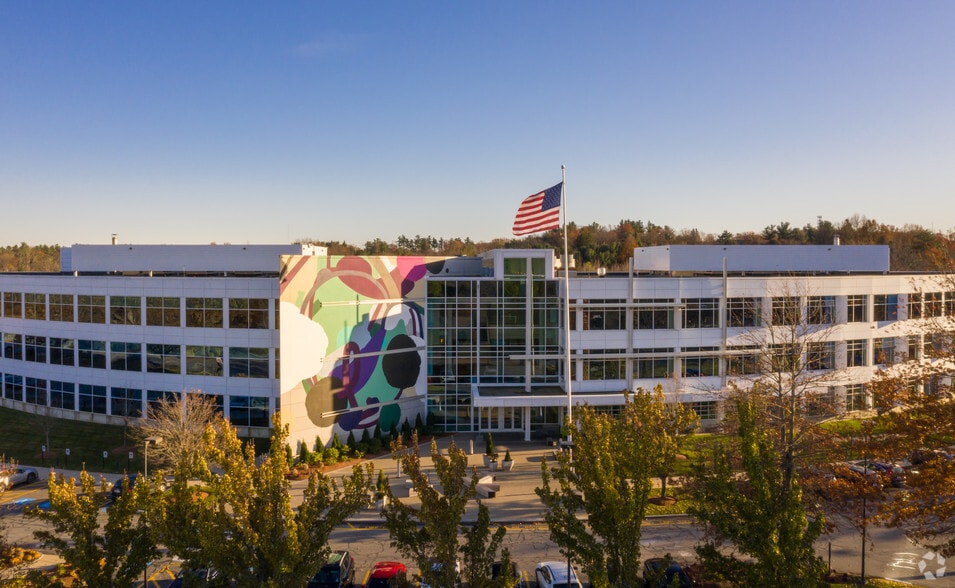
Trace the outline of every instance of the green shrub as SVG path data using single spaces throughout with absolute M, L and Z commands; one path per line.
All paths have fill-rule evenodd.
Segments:
M 325 450 L 324 455 L 324 463 L 327 465 L 333 465 L 337 463 L 340 459 L 340 454 L 339 450 L 334 447 L 330 447 Z

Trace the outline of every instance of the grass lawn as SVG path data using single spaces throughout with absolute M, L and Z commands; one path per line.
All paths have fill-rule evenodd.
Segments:
M 141 471 L 143 467 L 142 446 L 135 446 L 131 433 L 132 426 L 125 433 L 123 426 L 50 418 L 0 407 L 0 454 L 3 460 L 33 466 L 53 466 L 58 468 L 79 470 L 85 467 L 88 471 L 119 474 L 129 471 Z M 267 440 L 256 440 L 257 451 L 267 451 Z M 41 447 L 47 444 L 47 452 L 41 455 Z M 134 457 L 128 457 L 131 450 Z M 65 455 L 68 448 L 70 455 Z

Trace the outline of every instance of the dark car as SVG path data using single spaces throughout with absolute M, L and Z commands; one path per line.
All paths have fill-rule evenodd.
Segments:
M 869 461 L 867 463 L 869 470 L 878 472 L 888 484 L 896 488 L 902 488 L 906 486 L 904 469 L 900 466 L 894 463 L 875 461 Z
M 913 466 L 917 466 L 939 459 L 951 460 L 953 456 L 946 451 L 937 449 L 920 448 L 913 451 L 910 461 Z
M 354 588 L 355 564 L 353 557 L 345 550 L 332 552 L 328 558 L 327 562 L 308 582 L 306 588 Z
M 644 583 L 647 588 L 667 588 L 673 586 L 679 586 L 679 588 L 693 588 L 694 584 L 689 576 L 683 568 L 676 562 L 668 558 L 652 558 L 645 561 L 643 571 L 644 579 Z
M 205 586 L 211 581 L 215 579 L 218 575 L 215 571 L 210 568 L 192 568 L 180 570 L 173 581 L 168 588 L 187 588 L 190 586 Z
M 122 495 L 126 489 L 132 490 L 139 475 L 134 473 L 123 477 L 114 482 L 111 489 L 111 496 L 114 501 Z M 124 489 L 124 480 L 128 480 L 127 486 Z

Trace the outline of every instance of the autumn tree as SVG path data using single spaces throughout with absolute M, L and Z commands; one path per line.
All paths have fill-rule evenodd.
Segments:
M 768 309 L 762 308 L 759 299 L 737 299 L 738 303 L 730 309 L 730 320 L 741 326 L 738 333 L 729 338 L 727 369 L 730 379 L 727 387 L 731 395 L 746 391 L 765 411 L 763 425 L 767 428 L 778 456 L 781 475 L 779 492 L 788 493 L 797 469 L 810 463 L 831 461 L 830 454 L 837 446 L 837 436 L 821 425 L 824 420 L 837 414 L 840 408 L 829 392 L 839 375 L 836 364 L 835 342 L 835 297 L 815 294 L 794 278 L 776 288 Z
M 680 457 L 680 453 L 684 440 L 698 430 L 700 420 L 696 412 L 681 402 L 665 402 L 664 390 L 662 385 L 657 385 L 652 394 L 655 396 L 653 406 L 665 412 L 658 417 L 661 429 L 649 442 L 655 447 L 651 451 L 657 458 L 653 466 L 653 473 L 660 481 L 661 488 L 660 499 L 666 498 L 668 481 L 674 470 L 677 461 Z
M 502 526 L 491 533 L 487 508 L 483 503 L 478 503 L 478 523 L 469 531 L 462 531 L 462 523 L 469 501 L 475 498 L 478 479 L 476 470 L 472 468 L 468 471 L 468 459 L 465 452 L 450 441 L 445 455 L 440 452 L 435 441 L 431 441 L 431 454 L 436 484 L 433 484 L 421 460 L 417 434 L 412 432 L 410 446 L 405 447 L 399 438 L 391 448 L 421 502 L 418 508 L 396 499 L 388 487 L 389 502 L 382 512 L 386 527 L 391 535 L 391 545 L 416 563 L 422 574 L 422 582 L 434 586 L 452 586 L 456 584 L 456 568 L 459 553 L 466 555 L 463 575 L 475 586 L 484 585 L 489 573 L 488 561 L 492 563 L 506 531 Z
M 240 586 L 289 586 L 300 582 L 324 564 L 330 551 L 328 537 L 333 529 L 366 505 L 373 483 L 373 465 L 355 466 L 350 475 L 343 477 L 340 484 L 319 472 L 312 472 L 299 509 L 293 509 L 290 502 L 286 445 L 288 432 L 275 414 L 269 455 L 259 461 L 251 443 L 242 445 L 233 426 L 207 427 L 205 440 L 216 474 L 207 468 L 200 476 L 201 485 L 189 483 L 184 476 L 178 475 L 162 508 L 160 519 L 162 540 L 172 552 L 194 564 L 208 565 Z
M 154 463 L 159 467 L 176 468 L 181 465 L 185 467 L 186 472 L 202 470 L 206 459 L 204 438 L 207 426 L 211 425 L 215 428 L 221 428 L 224 422 L 221 413 L 214 397 L 197 390 L 172 396 L 162 396 L 159 400 L 150 402 L 145 417 L 136 421 L 133 435 L 141 445 L 148 439 L 158 438 L 163 440 L 150 446 L 150 463 Z
M 915 355 L 899 354 L 893 358 L 883 358 L 884 367 L 867 386 L 879 418 L 863 424 L 871 442 L 866 449 L 872 455 L 891 461 L 915 455 L 922 461 L 906 478 L 907 489 L 894 499 L 882 502 L 879 517 L 881 522 L 905 528 L 910 537 L 948 557 L 955 555 L 955 501 L 939 497 L 950 497 L 955 486 L 955 459 L 936 458 L 932 450 L 946 447 L 955 440 L 955 393 L 952 388 L 952 367 L 955 363 L 955 322 L 949 305 L 947 313 L 943 308 L 942 291 L 950 295 L 955 289 L 955 274 L 948 273 L 938 284 L 938 292 L 922 292 L 910 296 L 906 302 L 909 318 L 920 322 L 925 329 L 924 344 L 914 346 Z
M 52 470 L 48 484 L 50 505 L 48 511 L 35 508 L 27 511 L 27 516 L 46 522 L 52 529 L 35 531 L 34 535 L 42 546 L 54 550 L 72 570 L 77 579 L 75 585 L 95 588 L 116 587 L 127 588 L 141 574 L 151 560 L 159 554 L 156 543 L 145 516 L 139 513 L 153 509 L 159 496 L 153 481 L 141 480 L 125 492 L 107 509 L 104 522 L 100 512 L 109 500 L 104 479 L 98 492 L 94 478 L 84 470 L 80 474 L 79 494 L 75 478 L 57 477 Z
M 7 535 L 7 526 L 5 521 L 0 518 L 0 585 L 4 585 L 9 580 L 20 575 L 28 560 L 24 557 L 27 552 L 21 548 L 9 542 Z M 0 486 L 0 498 L 6 490 Z
M 798 479 L 787 475 L 780 465 L 781 457 L 776 440 L 765 426 L 767 412 L 766 397 L 741 392 L 733 400 L 735 429 L 731 444 L 714 447 L 712 457 L 695 465 L 691 489 L 695 502 L 690 511 L 704 527 L 706 541 L 696 550 L 705 570 L 718 577 L 746 586 L 800 587 L 813 584 L 825 573 L 825 564 L 814 552 L 814 542 L 824 530 L 825 522 L 821 516 L 811 519 L 807 516 Z
M 651 478 L 659 471 L 663 448 L 656 440 L 668 430 L 672 414 L 659 389 L 653 393 L 640 390 L 626 396 L 620 415 L 610 415 L 585 405 L 574 412 L 574 422 L 568 423 L 575 445 L 572 452 L 559 452 L 553 469 L 546 461 L 541 465 L 542 485 L 535 490 L 546 508 L 545 520 L 549 527 L 551 539 L 566 557 L 578 561 L 595 587 L 614 586 L 624 587 L 637 585 L 641 527 L 652 488 Z

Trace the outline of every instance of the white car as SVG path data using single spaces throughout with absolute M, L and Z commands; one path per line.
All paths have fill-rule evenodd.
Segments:
M 567 561 L 549 561 L 539 563 L 534 571 L 539 588 L 583 588 L 578 578 L 576 572 L 572 567 L 569 570 Z
M 4 490 L 8 490 L 14 486 L 25 483 L 31 483 L 37 480 L 39 475 L 36 469 L 32 468 L 19 466 L 15 467 L 11 466 L 0 469 L 0 489 Z

